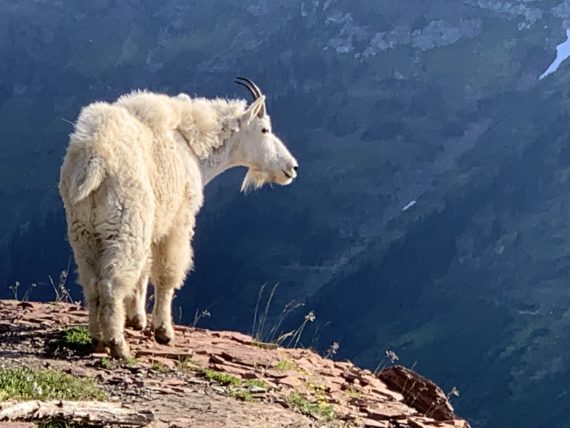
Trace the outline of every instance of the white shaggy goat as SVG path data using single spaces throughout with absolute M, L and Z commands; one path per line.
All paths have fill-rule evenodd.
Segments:
M 248 79 L 238 78 L 235 82 L 246 87 L 255 99 L 250 106 L 243 100 L 191 98 L 184 94 L 174 97 L 147 92 L 134 92 L 121 97 L 113 104 L 101 102 L 90 104 L 82 110 L 75 125 L 61 170 L 60 189 L 66 213 L 69 238 L 78 268 L 79 282 L 83 288 L 89 315 L 89 329 L 95 344 L 101 349 L 108 348 L 112 356 L 125 357 L 130 353 L 123 332 L 125 324 L 142 330 L 146 325 L 145 301 L 148 278 L 156 288 L 152 324 L 156 340 L 161 343 L 169 343 L 174 336 L 171 318 L 171 305 L 174 291 L 180 287 L 192 266 L 193 254 L 191 245 L 196 215 L 203 202 L 203 188 L 213 178 L 231 167 L 244 166 L 248 168 L 241 190 L 260 187 L 265 183 L 290 184 L 297 175 L 298 163 L 279 139 L 272 133 L 270 118 L 266 113 L 264 96 L 256 85 Z

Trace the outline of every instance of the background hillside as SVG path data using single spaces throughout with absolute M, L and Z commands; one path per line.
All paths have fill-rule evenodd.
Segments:
M 243 90 L 230 82 L 237 74 L 251 77 L 267 91 L 274 127 L 301 162 L 300 177 L 293 187 L 263 190 L 245 197 L 237 192 L 243 171 L 232 171 L 209 186 L 196 237 L 196 270 L 176 299 L 182 321 L 191 322 L 196 308 L 210 308 L 208 327 L 250 331 L 260 285 L 279 283 L 271 308 L 273 318 L 294 298 L 306 304 L 289 318 L 295 327 L 311 308 L 317 317 L 304 343 L 326 349 L 334 341 L 341 343 L 338 355 L 374 369 L 388 348 L 449 390 L 456 385 L 462 393 L 456 409 L 479 427 L 570 427 L 570 405 L 568 401 L 570 302 L 570 199 L 570 71 L 567 64 L 543 80 L 538 79 L 552 61 L 570 23 L 570 1 L 402 0 L 320 0 L 176 1 L 159 2 L 98 0 L 55 1 L 7 0 L 0 3 L 0 209 L 0 296 L 11 296 L 8 286 L 20 280 L 22 292 L 35 282 L 30 298 L 51 297 L 48 275 L 55 277 L 71 261 L 56 184 L 68 134 L 81 106 L 95 99 L 111 100 L 134 87 L 211 96 L 245 96 Z

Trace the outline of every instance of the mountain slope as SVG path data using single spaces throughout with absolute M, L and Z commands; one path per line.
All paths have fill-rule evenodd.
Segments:
M 210 308 L 210 327 L 249 331 L 261 284 L 279 282 L 268 316 L 276 319 L 284 305 L 296 298 L 306 304 L 289 319 L 293 329 L 311 308 L 318 318 L 302 340 L 325 349 L 333 342 L 340 342 L 340 354 L 373 369 L 389 348 L 449 388 L 457 385 L 463 393 L 457 407 L 482 427 L 499 420 L 506 426 L 549 426 L 551 419 L 565 420 L 570 411 L 564 404 L 566 364 L 567 248 L 566 218 L 568 68 L 564 66 L 545 80 L 537 80 L 554 58 L 555 46 L 563 40 L 570 13 L 568 0 L 490 2 L 485 0 L 382 1 L 249 1 L 239 6 L 220 0 L 208 3 L 173 1 L 158 3 L 102 1 L 68 4 L 7 1 L 0 6 L 1 33 L 0 138 L 2 144 L 0 185 L 1 221 L 0 279 L 7 285 L 20 280 L 22 290 L 35 281 L 32 297 L 47 298 L 52 293 L 48 278 L 68 266 L 70 254 L 64 240 L 65 226 L 56 190 L 58 169 L 72 120 L 81 106 L 94 99 L 111 99 L 134 87 L 212 96 L 245 96 L 231 81 L 235 75 L 252 76 L 266 91 L 275 128 L 301 162 L 299 181 L 289 188 L 269 189 L 244 197 L 236 193 L 242 171 L 231 172 L 209 187 L 196 236 L 196 270 L 176 299 L 181 320 L 191 322 L 196 309 Z M 552 397 L 558 397 L 555 413 L 550 411 Z

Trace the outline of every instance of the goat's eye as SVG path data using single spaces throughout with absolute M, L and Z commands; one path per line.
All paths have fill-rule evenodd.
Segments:
M 270 131 L 266 128 L 262 128 L 261 132 L 264 134 L 268 133 Z

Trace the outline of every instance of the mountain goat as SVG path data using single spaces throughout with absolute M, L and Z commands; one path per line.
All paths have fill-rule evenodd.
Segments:
M 193 265 L 192 239 L 196 215 L 203 203 L 203 188 L 212 179 L 229 168 L 243 166 L 249 168 L 241 186 L 242 191 L 260 187 L 265 183 L 290 184 L 297 176 L 298 163 L 285 146 L 272 131 L 270 117 L 266 114 L 265 97 L 253 82 L 244 78 L 237 78 L 235 82 L 246 87 L 253 96 L 253 103 L 248 106 L 245 100 L 192 98 L 184 94 L 174 97 L 148 92 L 133 92 L 121 97 L 114 103 L 96 102 L 83 108 L 76 122 L 62 166 L 59 187 L 66 214 L 68 234 L 78 269 L 78 280 L 83 288 L 89 315 L 89 329 L 96 348 L 109 350 L 113 357 L 128 357 L 129 349 L 124 336 L 124 325 L 143 330 L 146 326 L 146 290 L 149 279 L 156 290 L 151 325 L 158 343 L 169 343 L 174 337 L 171 316 L 171 307 L 174 291 L 180 287 Z

